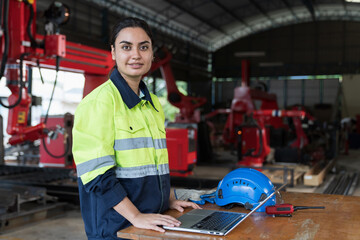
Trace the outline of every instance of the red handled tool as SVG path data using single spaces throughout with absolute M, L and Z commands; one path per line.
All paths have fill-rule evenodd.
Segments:
M 268 206 L 266 208 L 266 213 L 270 215 L 279 216 L 284 216 L 291 217 L 291 213 L 295 212 L 294 211 L 306 209 L 325 209 L 325 207 L 323 206 L 294 206 L 290 204 L 276 204 L 278 205 Z

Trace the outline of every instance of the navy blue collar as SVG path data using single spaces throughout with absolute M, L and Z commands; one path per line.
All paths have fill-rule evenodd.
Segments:
M 113 72 L 111 74 L 110 79 L 116 87 L 121 95 L 123 100 L 129 109 L 130 109 L 137 105 L 141 100 L 137 94 L 131 89 L 125 80 L 121 75 L 117 69 L 118 68 L 114 68 Z M 152 100 L 149 92 L 144 82 L 140 81 L 139 87 L 142 92 L 144 95 L 143 99 L 149 101 L 155 110 L 158 111 L 155 107 Z

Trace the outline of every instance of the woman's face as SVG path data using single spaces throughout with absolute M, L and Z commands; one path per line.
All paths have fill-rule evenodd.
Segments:
M 117 68 L 121 75 L 127 80 L 135 80 L 139 81 L 144 74 L 148 72 L 150 68 L 152 63 L 153 55 L 151 39 L 143 29 L 139 27 L 129 27 L 121 30 L 118 35 L 113 46 L 111 46 L 112 59 L 116 61 Z

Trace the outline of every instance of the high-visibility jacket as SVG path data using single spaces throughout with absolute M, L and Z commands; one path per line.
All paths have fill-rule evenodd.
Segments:
M 139 86 L 144 96 L 141 100 L 127 84 L 116 68 L 111 75 L 109 80 L 95 89 L 82 100 L 76 110 L 73 131 L 73 153 L 79 179 L 80 205 L 88 239 L 116 239 L 116 231 L 131 225 L 128 221 L 112 208 L 127 196 L 142 213 L 160 213 L 166 210 L 169 205 L 170 182 L 163 110 L 156 96 L 150 93 L 142 81 Z

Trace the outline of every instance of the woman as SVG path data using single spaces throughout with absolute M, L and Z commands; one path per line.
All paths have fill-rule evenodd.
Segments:
M 80 201 L 82 214 L 88 239 L 116 239 L 116 231 L 132 225 L 141 228 L 164 232 L 160 226 L 177 226 L 181 223 L 171 216 L 159 214 L 170 208 L 183 212 L 184 207 L 200 208 L 195 203 L 177 200 L 170 196 L 170 182 L 163 110 L 156 96 L 150 93 L 141 79 L 143 75 L 149 71 L 153 58 L 153 44 L 152 35 L 146 22 L 136 18 L 126 18 L 118 23 L 113 29 L 111 41 L 111 54 L 116 63 L 109 80 L 94 90 L 82 100 L 76 111 L 73 132 L 73 153 L 79 178 Z

